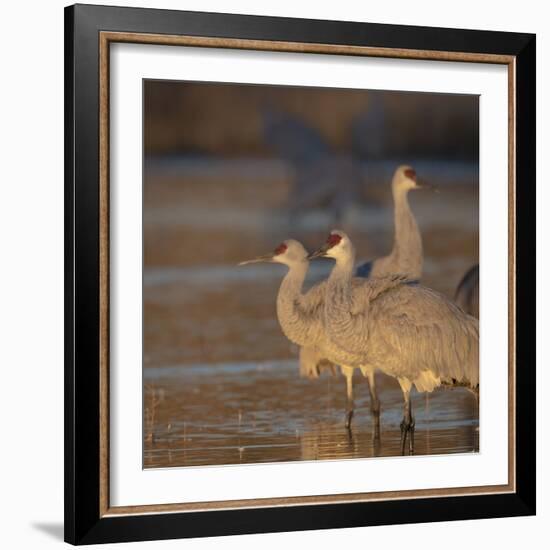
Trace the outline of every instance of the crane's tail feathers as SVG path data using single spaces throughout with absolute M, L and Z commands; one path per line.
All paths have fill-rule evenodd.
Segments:
M 328 359 L 323 357 L 322 353 L 315 347 L 304 346 L 300 348 L 299 356 L 300 378 L 316 379 L 320 377 L 324 371 L 333 377 L 337 375 L 337 366 Z
M 441 385 L 441 381 L 440 377 L 435 375 L 431 370 L 425 370 L 414 380 L 414 384 L 418 392 L 431 392 L 437 387 Z

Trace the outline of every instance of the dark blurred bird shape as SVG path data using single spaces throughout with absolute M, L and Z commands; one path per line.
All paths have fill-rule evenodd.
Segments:
M 456 290 L 454 299 L 456 304 L 465 312 L 479 319 L 479 264 L 476 264 L 469 269 L 465 274 L 458 285 Z

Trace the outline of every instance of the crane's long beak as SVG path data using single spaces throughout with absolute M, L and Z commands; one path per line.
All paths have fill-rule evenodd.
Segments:
M 256 257 L 256 258 L 241 262 L 237 265 L 241 266 L 254 263 L 265 262 L 272 262 L 273 260 L 273 255 L 272 253 Z
M 416 182 L 416 188 L 419 189 L 426 190 L 434 192 L 439 193 L 439 188 L 437 185 L 426 182 L 422 180 Z
M 309 260 L 317 258 L 326 256 L 326 254 L 330 247 L 328 244 L 323 244 L 320 248 L 313 252 L 308 255 L 307 258 Z

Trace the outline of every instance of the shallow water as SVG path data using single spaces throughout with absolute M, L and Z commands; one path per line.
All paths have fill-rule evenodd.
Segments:
M 173 366 L 148 370 L 145 379 L 145 445 L 144 464 L 145 468 L 207 465 L 391 456 L 400 455 L 400 424 L 402 413 L 402 395 L 398 385 L 389 378 L 379 374 L 377 379 L 382 405 L 380 443 L 373 442 L 367 385 L 358 372 L 355 376 L 355 414 L 351 434 L 344 426 L 345 392 L 344 377 L 326 374 L 315 380 L 298 378 L 298 364 L 293 360 L 259 363 Z M 416 423 L 415 438 L 415 455 L 476 452 L 479 444 L 476 399 L 469 391 L 462 389 L 439 390 L 428 396 L 415 394 L 413 400 Z
M 380 444 L 373 443 L 368 388 L 360 373 L 355 373 L 355 416 L 351 436 L 344 427 L 345 381 L 340 374 L 312 380 L 299 378 L 296 349 L 282 334 L 275 313 L 276 294 L 285 269 L 277 264 L 237 267 L 238 262 L 272 250 L 283 238 L 296 237 L 309 248 L 320 245 L 332 223 L 328 210 L 311 208 L 290 225 L 286 205 L 289 188 L 286 170 L 244 162 L 233 165 L 210 163 L 151 164 L 146 171 L 144 194 L 144 358 L 144 468 L 350 458 L 399 455 L 402 395 L 397 382 L 380 374 L 377 380 L 382 408 Z M 425 164 L 430 182 L 441 185 L 441 193 L 415 192 L 410 198 L 423 238 L 425 260 L 423 283 L 451 297 L 463 273 L 478 259 L 477 169 L 473 167 Z M 438 390 L 428 396 L 413 394 L 416 423 L 415 454 L 465 453 L 479 450 L 478 414 L 474 397 L 465 389 Z M 386 175 L 378 181 L 371 181 L 365 191 L 365 200 L 349 209 L 341 225 L 352 237 L 362 260 L 389 253 L 393 232 L 391 198 Z M 331 267 L 330 262 L 313 262 L 307 284 L 326 278 Z

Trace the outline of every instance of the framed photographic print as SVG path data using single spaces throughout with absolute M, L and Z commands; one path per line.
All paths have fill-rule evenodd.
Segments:
M 66 121 L 65 539 L 81 544 L 527 515 L 535 514 L 535 250 L 535 36 L 526 34 L 80 5 L 65 11 Z

